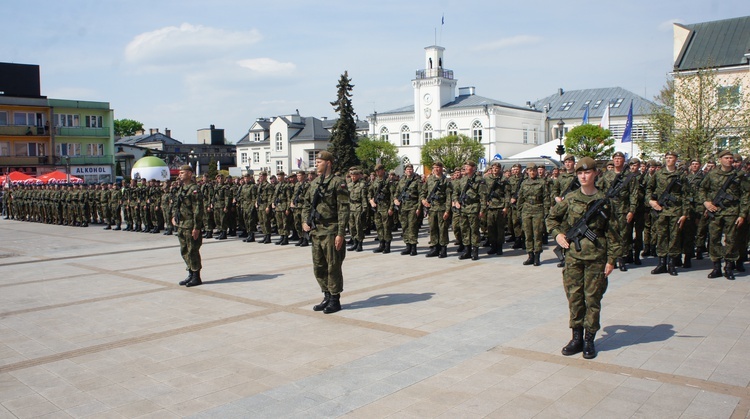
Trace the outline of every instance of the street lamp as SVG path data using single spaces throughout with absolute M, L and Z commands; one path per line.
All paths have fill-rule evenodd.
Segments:
M 191 166 L 192 166 L 194 173 L 198 174 L 198 167 L 197 169 L 198 161 L 198 157 L 193 149 L 191 149 L 188 156 L 189 161 Z
M 557 122 L 558 132 L 558 136 L 559 144 L 557 147 L 556 152 L 559 156 L 559 160 L 562 161 L 562 157 L 565 153 L 565 149 L 562 143 L 563 137 L 563 129 L 565 124 L 561 117 L 561 119 Z

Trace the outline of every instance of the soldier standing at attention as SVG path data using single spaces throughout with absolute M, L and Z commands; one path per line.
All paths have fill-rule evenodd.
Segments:
M 665 157 L 665 167 L 655 172 L 649 181 L 645 195 L 650 208 L 655 212 L 653 220 L 653 227 L 655 234 L 657 255 L 659 259 L 658 266 L 650 273 L 657 274 L 668 272 L 673 276 L 677 276 L 676 267 L 677 259 L 681 253 L 680 241 L 683 226 L 688 217 L 687 182 L 683 173 L 677 169 L 676 164 L 678 156 L 676 152 L 666 152 Z
M 370 206 L 375 210 L 374 218 L 380 246 L 372 251 L 376 253 L 390 253 L 390 246 L 392 238 L 392 218 L 393 212 L 391 204 L 391 191 L 388 178 L 385 175 L 385 169 L 382 164 L 378 164 L 375 168 L 376 179 L 371 183 L 368 193 Z
M 462 240 L 465 247 L 464 252 L 458 259 L 467 259 L 478 260 L 479 240 L 479 219 L 483 214 L 480 210 L 480 203 L 486 193 L 486 185 L 484 179 L 476 173 L 476 163 L 472 161 L 466 161 L 464 165 L 464 170 L 465 174 L 458 183 L 454 189 L 453 200 L 453 207 L 460 210 L 460 220 L 462 235 Z
M 709 213 L 709 255 L 713 263 L 713 270 L 708 274 L 708 278 L 716 278 L 722 276 L 721 261 L 725 260 L 724 276 L 731 280 L 735 279 L 734 272 L 735 264 L 739 257 L 739 251 L 746 251 L 740 247 L 737 241 L 737 231 L 745 222 L 749 205 L 749 195 L 743 174 L 735 170 L 732 165 L 734 158 L 731 152 L 723 149 L 718 155 L 720 165 L 706 175 L 700 185 L 700 192 L 699 199 Z M 718 196 L 722 189 L 729 195 L 722 197 Z M 722 235 L 725 240 L 722 247 Z
M 448 235 L 451 197 L 453 192 L 452 186 L 452 182 L 443 174 L 444 166 L 442 162 L 434 162 L 432 168 L 432 172 L 428 178 L 421 192 L 421 201 L 427 213 L 430 238 L 429 242 L 432 246 L 431 250 L 425 257 L 436 257 L 443 258 L 447 257 L 447 248 L 449 240 Z
M 510 232 L 511 238 L 514 242 L 512 249 L 518 249 L 523 247 L 523 241 L 522 236 L 523 232 L 517 205 L 518 193 L 520 186 L 524 179 L 524 176 L 520 164 L 516 163 L 511 168 L 511 174 L 509 180 L 511 191 L 511 205 L 508 217 L 508 228 Z
M 523 230 L 525 236 L 528 259 L 522 263 L 528 265 L 540 266 L 540 257 L 542 250 L 542 236 L 545 230 L 544 222 L 550 207 L 550 195 L 546 180 L 539 178 L 537 169 L 535 163 L 530 163 L 526 168 L 529 177 L 522 183 L 518 193 L 517 207 L 522 217 L 521 221 Z
M 491 166 L 489 175 L 486 180 L 488 192 L 483 204 L 485 217 L 487 221 L 488 240 L 491 248 L 487 253 L 492 254 L 503 255 L 502 247 L 504 242 L 504 235 L 508 213 L 510 205 L 510 185 L 501 172 L 501 166 L 499 162 L 494 162 Z
M 361 252 L 365 234 L 365 224 L 366 216 L 369 210 L 369 206 L 367 200 L 367 185 L 362 177 L 362 171 L 358 168 L 350 169 L 351 183 L 349 187 L 350 195 L 350 207 L 349 230 L 353 241 L 351 245 L 347 250 Z
M 192 166 L 182 165 L 178 177 L 182 184 L 173 205 L 173 212 L 172 224 L 176 227 L 182 255 L 190 275 L 178 284 L 190 287 L 202 284 L 200 273 L 202 267 L 201 262 L 200 249 L 203 237 L 202 232 L 204 216 L 204 202 L 199 188 L 193 180 Z
M 291 225 L 290 220 L 290 213 L 289 204 L 292 198 L 292 188 L 286 179 L 286 174 L 282 171 L 277 171 L 278 182 L 273 193 L 272 202 L 271 206 L 274 212 L 278 232 L 280 236 L 275 245 L 289 245 L 288 236 Z
M 271 221 L 272 215 L 270 207 L 272 194 L 273 196 L 274 187 L 269 183 L 267 171 L 260 172 L 258 181 L 256 187 L 256 200 L 254 204 L 256 208 L 260 226 L 265 238 L 257 243 L 266 244 L 271 243 L 271 236 L 272 232 L 271 227 Z
M 611 188 L 616 187 L 619 182 L 629 182 L 626 187 L 622 187 L 617 195 L 611 198 L 611 202 L 615 210 L 614 213 L 618 219 L 619 225 L 622 230 L 620 235 L 623 240 L 622 246 L 623 254 L 619 256 L 616 260 L 617 265 L 622 272 L 627 271 L 626 262 L 626 257 L 630 252 L 632 244 L 632 235 L 628 235 L 627 231 L 631 228 L 639 202 L 637 200 L 639 195 L 633 192 L 635 174 L 631 174 L 629 168 L 625 166 L 625 154 L 619 151 L 613 154 L 613 169 L 607 171 L 599 178 L 597 188 L 607 193 Z
M 393 202 L 396 207 L 400 207 L 399 215 L 402 228 L 402 236 L 406 246 L 400 255 L 408 255 L 415 256 L 417 253 L 417 241 L 418 231 L 421 224 L 421 207 L 419 197 L 422 184 L 420 176 L 414 173 L 413 165 L 409 163 L 404 168 L 404 176 L 399 180 Z
M 704 177 L 701 169 L 701 162 L 696 159 L 691 159 L 689 167 L 689 172 L 687 176 L 689 191 L 688 205 L 689 217 L 685 225 L 682 249 L 685 256 L 683 264 L 683 268 L 691 268 L 692 264 L 691 259 L 695 257 L 695 245 L 698 228 L 698 224 L 706 218 L 703 215 L 705 209 L 702 202 L 699 197 L 700 185 Z
M 596 188 L 597 169 L 595 161 L 589 157 L 584 157 L 578 161 L 575 168 L 581 187 L 577 190 L 569 193 L 563 201 L 559 202 L 551 209 L 547 222 L 547 228 L 560 246 L 565 249 L 565 268 L 563 272 L 563 282 L 569 305 L 570 318 L 569 326 L 572 330 L 572 339 L 562 350 L 563 355 L 568 356 L 583 352 L 584 359 L 591 359 L 597 357 L 594 342 L 596 333 L 600 328 L 601 301 L 608 285 L 608 275 L 614 270 L 615 258 L 621 253 L 618 224 L 611 206 L 605 199 L 605 194 Z M 585 227 L 596 233 L 596 238 L 593 242 L 584 236 L 580 238 L 580 248 L 570 245 L 563 226 L 574 226 L 583 220 Z M 586 221 L 582 219 L 594 205 L 601 205 L 600 211 L 595 211 Z
M 332 174 L 333 155 L 326 151 L 321 151 L 316 158 L 316 169 L 319 177 L 312 181 L 305 198 L 303 210 L 303 230 L 311 235 L 313 271 L 324 297 L 320 304 L 313 307 L 313 311 L 322 311 L 327 314 L 334 313 L 341 310 L 340 299 L 340 294 L 343 290 L 343 280 L 342 265 L 347 251 L 344 245 L 347 223 L 349 216 L 349 192 L 344 178 Z

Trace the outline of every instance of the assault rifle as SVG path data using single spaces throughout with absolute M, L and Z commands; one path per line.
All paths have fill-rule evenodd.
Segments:
M 310 228 L 310 232 L 316 230 L 317 226 L 317 221 L 319 221 L 321 217 L 320 213 L 317 211 L 317 207 L 321 199 L 323 194 L 321 189 L 324 185 L 322 178 L 314 193 L 311 203 L 311 207 L 310 214 L 306 222 Z M 326 190 L 328 185 L 325 184 Z
M 678 176 L 675 176 L 670 182 L 667 186 L 664 191 L 660 196 L 652 195 L 652 200 L 656 200 L 659 205 L 663 208 L 667 208 L 679 200 L 671 193 L 672 189 L 675 185 L 680 185 L 679 178 Z M 652 208 L 651 211 L 652 216 L 656 218 L 659 214 L 659 212 Z
M 712 202 L 713 205 L 722 209 L 726 209 L 725 201 L 732 201 L 736 199 L 736 198 L 726 190 L 731 186 L 731 184 L 737 180 L 737 175 L 734 171 L 727 179 L 722 186 L 713 199 Z M 715 212 L 707 211 L 708 217 L 713 219 L 716 215 Z
M 376 206 L 380 204 L 380 202 L 384 200 L 385 199 L 385 195 L 383 191 L 383 189 L 386 185 L 389 182 L 385 179 L 381 179 L 381 182 L 377 190 L 373 199 L 376 205 Z M 371 207 L 374 212 L 377 212 L 377 208 L 373 208 Z
M 172 212 L 174 215 L 175 222 L 179 225 L 180 221 L 180 208 L 185 195 L 181 190 L 177 195 L 175 202 L 173 206 Z
M 569 193 L 579 188 L 580 188 L 581 184 L 577 176 L 577 174 L 572 181 L 569 184 L 563 193 L 562 191 L 561 198 L 563 198 Z
M 410 186 L 417 176 L 413 175 L 407 182 L 406 184 L 397 198 L 401 204 L 397 205 L 394 203 L 393 207 L 395 211 L 399 211 L 401 206 L 408 198 L 409 197 L 408 190 Z

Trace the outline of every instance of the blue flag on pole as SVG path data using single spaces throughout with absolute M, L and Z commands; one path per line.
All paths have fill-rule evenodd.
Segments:
M 582 121 L 583 124 L 588 124 L 589 122 L 589 107 L 590 106 L 586 105 Z
M 632 142 L 632 136 L 633 114 L 633 105 L 631 99 L 631 102 L 627 118 L 626 126 L 622 138 L 621 143 Z

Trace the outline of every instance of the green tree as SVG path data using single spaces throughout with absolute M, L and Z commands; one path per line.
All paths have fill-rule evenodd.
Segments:
M 368 137 L 363 137 L 357 142 L 356 155 L 360 162 L 362 169 L 368 172 L 372 172 L 379 159 L 381 164 L 385 166 L 386 172 L 394 169 L 399 165 L 398 150 L 396 146 L 387 140 L 377 139 L 372 139 Z
M 333 170 L 344 173 L 349 167 L 360 164 L 355 151 L 357 145 L 355 141 L 357 136 L 356 131 L 356 125 L 353 108 L 351 100 L 353 86 L 351 80 L 348 76 L 348 71 L 341 75 L 337 87 L 337 100 L 330 103 L 339 115 L 337 121 L 333 124 L 330 143 L 327 150 L 333 154 L 334 158 Z
M 219 172 L 218 173 L 217 167 L 217 163 L 215 159 L 211 158 L 208 165 L 208 171 L 207 171 L 209 179 L 215 179 Z
M 610 131 L 596 125 L 588 124 L 583 124 L 572 129 L 566 134 L 565 147 L 567 152 L 579 158 L 586 157 L 590 157 L 596 160 L 609 159 L 614 152 L 614 140 Z
M 750 134 L 750 93 L 742 89 L 739 79 L 732 80 L 712 69 L 706 68 L 687 74 L 680 74 L 674 79 L 669 79 L 655 99 L 657 103 L 649 116 L 649 121 L 657 136 L 657 141 L 637 141 L 638 145 L 648 154 L 662 154 L 670 150 L 676 150 L 685 160 L 695 158 L 704 159 L 714 153 L 717 148 L 728 148 L 734 152 L 748 152 L 748 138 Z
M 120 119 L 114 121 L 114 126 L 115 136 L 122 137 L 131 136 L 135 135 L 136 131 L 143 130 L 143 123 L 130 119 Z
M 452 171 L 462 166 L 468 160 L 477 162 L 485 153 L 485 149 L 483 145 L 477 141 L 462 134 L 457 135 L 451 135 L 434 139 L 430 141 L 421 148 L 421 164 L 427 167 L 431 167 L 434 162 L 440 161 L 444 164 L 446 171 Z

